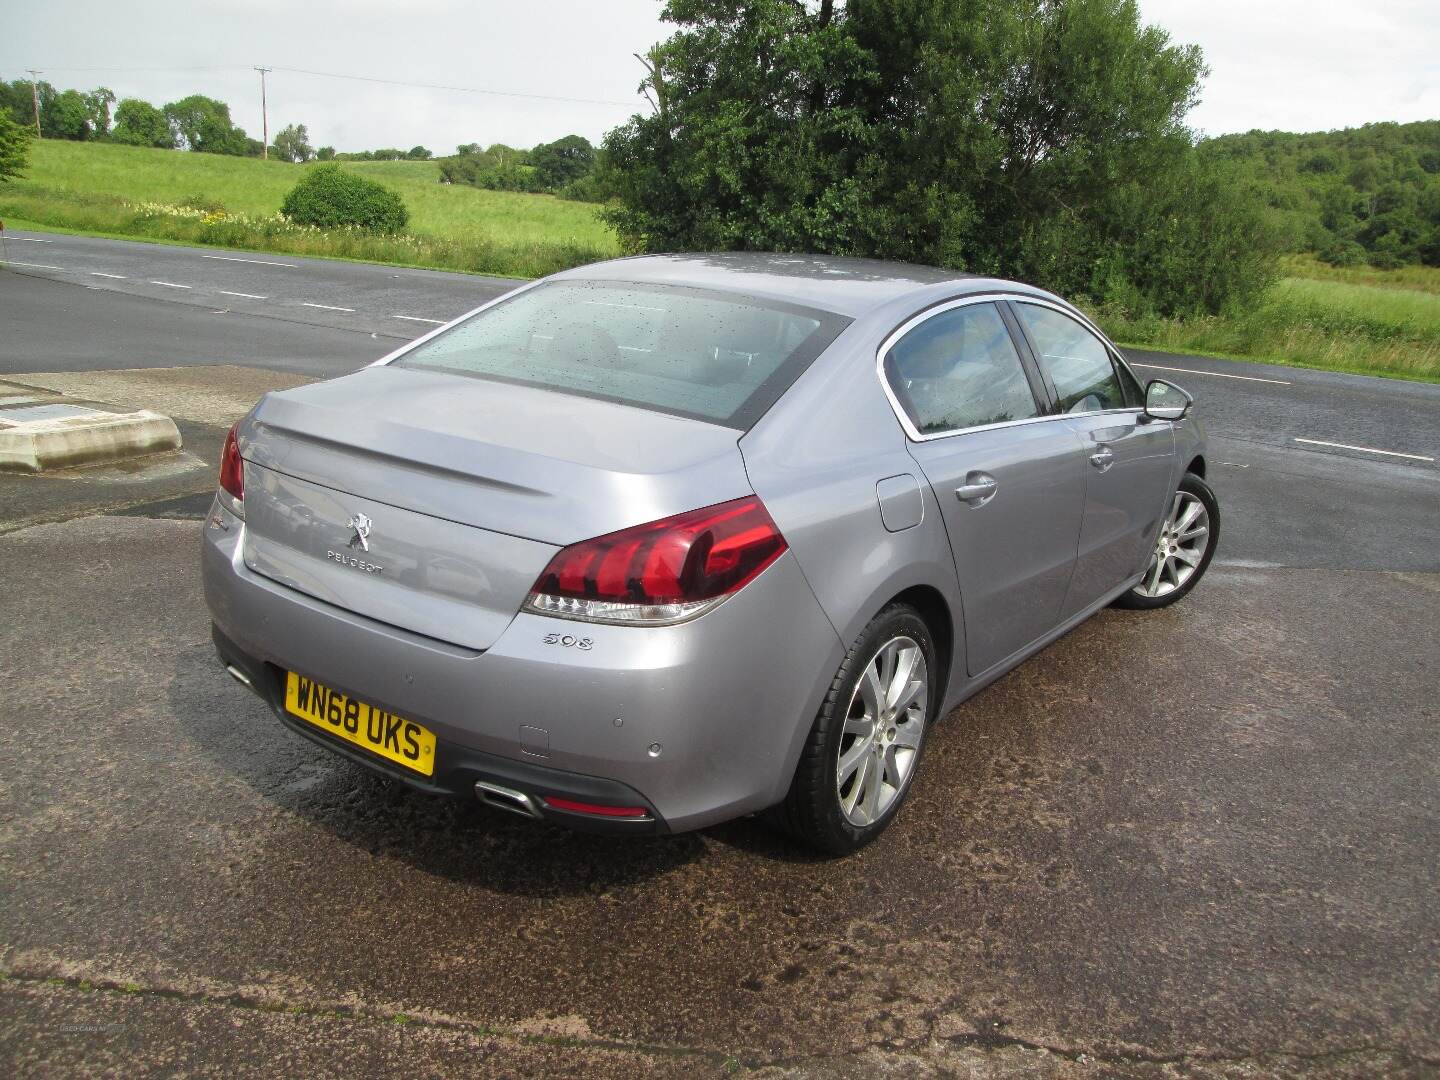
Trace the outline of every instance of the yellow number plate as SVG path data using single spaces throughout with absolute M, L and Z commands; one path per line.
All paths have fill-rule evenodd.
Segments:
M 426 776 L 434 774 L 436 736 L 420 724 L 386 712 L 289 671 L 287 675 L 285 705 L 287 712 L 353 744 Z

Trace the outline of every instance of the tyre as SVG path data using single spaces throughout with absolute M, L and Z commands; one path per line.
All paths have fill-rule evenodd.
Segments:
M 770 814 L 773 821 L 802 843 L 839 856 L 853 852 L 876 838 L 887 826 L 902 805 L 918 766 L 924 737 L 941 692 L 936 680 L 940 669 L 930 631 L 918 613 L 906 604 L 888 606 L 865 627 L 839 667 L 806 743 L 786 800 Z
M 1208 567 L 1219 539 L 1220 517 L 1218 502 L 1211 488 L 1197 474 L 1186 472 L 1174 496 L 1141 582 L 1116 600 L 1116 606 L 1134 609 L 1156 609 L 1175 603 L 1196 586 Z

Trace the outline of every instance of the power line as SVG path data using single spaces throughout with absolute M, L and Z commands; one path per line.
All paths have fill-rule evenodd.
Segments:
M 595 99 L 476 88 L 439 84 L 432 84 L 293 68 L 277 66 L 274 70 L 306 75 L 417 88 L 517 98 L 573 103 L 622 106 L 633 108 L 637 102 L 608 99 Z
M 42 70 L 50 72 L 122 72 L 126 73 L 147 72 L 171 72 L 245 70 L 246 65 L 199 65 L 197 66 L 121 67 L 109 66 L 83 67 L 52 66 Z
M 522 99 L 635 108 L 639 102 L 553 95 L 439 84 L 433 84 L 385 78 L 275 66 L 269 70 L 319 77 L 423 89 Z M 52 67 L 43 70 L 54 72 L 120 72 L 127 73 L 150 72 L 229 71 L 245 70 L 242 65 L 211 65 L 206 66 L 152 67 Z

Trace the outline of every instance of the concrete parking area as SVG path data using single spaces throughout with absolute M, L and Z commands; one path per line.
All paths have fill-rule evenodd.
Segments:
M 902 818 L 874 845 L 842 861 L 808 856 L 751 819 L 681 837 L 636 842 L 575 835 L 468 804 L 430 801 L 292 736 L 215 663 L 198 575 L 199 532 L 225 427 L 266 386 L 294 385 L 306 369 L 165 362 L 147 374 L 109 363 L 104 400 L 167 399 L 194 459 L 122 474 L 0 478 L 0 677 L 11 722 L 0 780 L 0 1056 L 17 1075 L 120 1073 L 542 1075 L 1419 1077 L 1440 1074 L 1440 633 L 1440 473 L 1431 465 L 1292 447 L 1274 428 L 1289 406 L 1273 387 L 1175 375 L 1209 410 L 1225 536 L 1210 575 L 1185 603 L 1156 613 L 1105 611 L 940 722 Z M 1411 445 L 1434 441 L 1435 398 L 1279 372 L 1340 415 Z M 0 377 L 95 396 L 98 379 L 77 362 L 63 379 L 14 360 Z M 1238 375 L 1258 369 L 1181 357 L 1153 361 Z M 171 305 L 146 300 L 148 325 L 163 326 Z

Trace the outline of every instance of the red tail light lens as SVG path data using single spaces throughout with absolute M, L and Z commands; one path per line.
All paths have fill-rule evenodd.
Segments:
M 244 483 L 243 463 L 238 450 L 237 438 L 238 423 L 228 432 L 222 453 L 219 472 L 219 488 L 231 497 L 230 509 L 243 516 Z
M 657 626 L 682 621 L 706 612 L 751 581 L 786 550 L 786 542 L 758 497 L 751 496 L 681 514 L 578 543 L 557 552 L 538 580 L 527 602 L 528 609 L 549 615 L 593 621 Z

